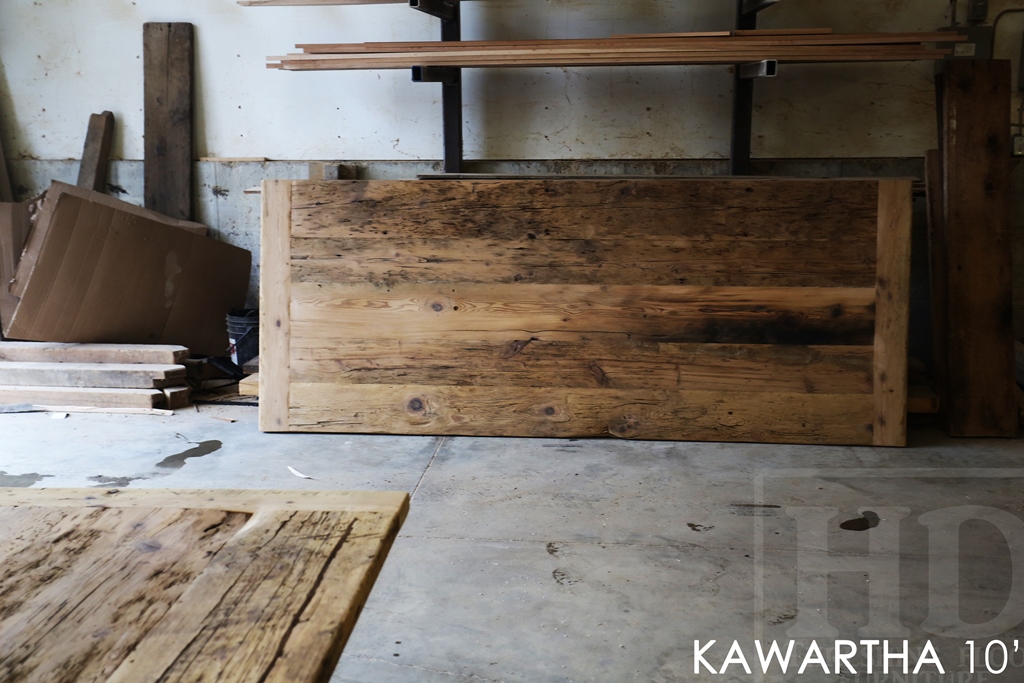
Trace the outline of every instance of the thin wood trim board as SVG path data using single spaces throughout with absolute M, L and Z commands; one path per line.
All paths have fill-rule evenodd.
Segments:
M 261 359 L 261 430 L 302 431 L 710 440 L 905 446 L 910 204 L 910 180 L 706 178 L 666 179 L 268 182 L 264 187 Z M 790 264 L 820 253 L 822 243 L 843 245 L 832 262 L 824 257 L 795 277 Z M 650 387 L 631 380 L 657 371 Z M 803 353 L 807 369 L 794 368 L 793 359 Z M 804 372 L 802 380 L 778 378 Z

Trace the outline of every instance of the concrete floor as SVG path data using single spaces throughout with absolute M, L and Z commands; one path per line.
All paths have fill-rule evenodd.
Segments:
M 58 421 L 45 414 L 0 415 L 0 486 L 333 489 L 392 489 L 412 492 L 412 508 L 331 683 L 505 681 L 538 682 L 587 681 L 930 681 L 1024 681 L 1024 446 L 1021 441 L 950 440 L 934 430 L 911 431 L 911 449 L 892 449 L 574 440 L 260 434 L 254 407 L 205 405 L 170 417 L 74 415 Z M 888 676 L 876 650 L 873 674 L 866 673 L 866 638 L 897 653 L 908 639 L 910 672 L 930 642 L 946 674 L 927 662 L 918 675 L 904 674 L 902 660 L 892 660 Z M 795 648 L 789 672 L 762 675 L 755 642 Z M 836 639 L 856 640 L 855 673 L 835 674 Z M 702 657 L 717 671 L 695 674 L 694 641 L 713 641 Z M 1007 644 L 1011 662 L 1001 675 L 985 671 L 984 649 L 996 671 L 1002 655 L 994 640 Z M 795 673 L 814 642 L 823 652 L 822 662 Z M 975 674 L 970 673 L 967 640 L 975 640 Z M 316 479 L 307 481 L 288 473 L 288 465 Z M 955 515 L 983 518 L 959 526 Z M 741 653 L 728 654 L 734 639 Z

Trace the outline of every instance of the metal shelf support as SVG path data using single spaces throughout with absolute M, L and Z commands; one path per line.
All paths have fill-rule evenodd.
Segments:
M 461 69 L 457 67 L 441 67 L 420 66 L 412 68 L 412 81 L 417 82 L 440 82 L 442 91 L 443 163 L 445 173 L 458 173 L 462 172 L 463 152 L 463 125 Z M 441 22 L 441 41 L 461 41 L 461 31 L 460 0 L 409 0 L 410 7 L 439 18 Z

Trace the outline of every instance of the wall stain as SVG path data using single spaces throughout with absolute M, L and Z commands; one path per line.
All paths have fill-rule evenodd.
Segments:
M 146 477 L 115 477 L 103 475 L 96 475 L 87 478 L 90 481 L 98 482 L 93 487 L 102 488 L 110 486 L 120 488 L 128 487 L 132 481 L 146 479 Z

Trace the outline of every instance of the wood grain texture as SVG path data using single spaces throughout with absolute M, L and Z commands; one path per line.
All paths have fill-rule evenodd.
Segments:
M 639 236 L 705 239 L 711 237 L 776 239 L 875 242 L 877 184 L 869 180 L 806 180 L 804 189 L 783 179 L 710 179 L 526 181 L 441 181 L 393 182 L 339 181 L 328 183 L 297 183 L 293 200 L 293 237 L 412 239 L 486 239 L 520 241 L 558 239 L 630 239 Z
M 872 393 L 872 346 L 812 346 L 684 344 L 619 341 L 547 341 L 532 337 L 507 341 L 469 341 L 369 339 L 363 340 L 319 339 L 313 347 L 310 340 L 298 339 L 292 344 L 290 365 L 292 381 L 307 383 L 330 382 L 349 384 L 403 384 L 413 380 L 426 385 L 594 388 L 786 392 L 809 393 Z
M 0 386 L 0 403 L 13 404 L 24 404 L 110 408 L 153 408 L 159 405 L 163 399 L 163 393 L 157 389 L 130 389 L 53 386 Z
M 192 24 L 147 22 L 143 26 L 144 110 L 144 207 L 177 219 L 192 220 L 193 146 L 192 138 L 193 100 L 194 31 Z
M 77 186 L 86 189 L 101 192 L 106 191 L 109 162 L 109 154 L 113 142 L 115 121 L 113 113 L 109 111 L 105 111 L 100 114 L 92 114 L 90 118 L 77 180 Z
M 879 183 L 878 236 L 878 268 L 876 290 L 876 312 L 874 346 L 874 388 L 875 416 L 873 428 L 873 444 L 880 446 L 906 446 L 906 430 L 908 371 L 907 351 L 909 324 L 910 245 L 912 212 L 912 180 L 883 180 Z
M 309 384 L 293 383 L 290 420 L 294 431 L 387 433 L 553 437 L 611 436 L 620 438 L 842 444 L 865 443 L 871 440 L 872 397 L 862 394 L 837 395 L 786 393 L 540 388 L 511 388 L 496 386 L 451 387 L 447 386 Z
M 189 350 L 182 346 L 162 345 L 69 344 L 45 342 L 18 342 L 8 341 L 0 343 L 0 361 L 62 362 L 85 363 L 141 363 L 177 365 L 189 357 Z
M 701 239 L 670 237 L 597 239 L 526 239 L 515 240 L 477 239 L 434 239 L 324 238 L 294 239 L 292 243 L 292 278 L 299 282 L 346 281 L 364 279 L 381 284 L 443 282 L 565 284 L 747 286 L 870 286 L 874 283 L 875 247 L 868 240 L 831 243 L 825 240 L 721 239 Z
M 927 150 L 925 158 L 925 173 L 929 250 L 929 276 L 932 322 L 932 334 L 933 370 L 941 411 L 944 407 L 941 399 L 948 396 L 947 370 L 948 356 L 948 324 L 947 319 L 949 278 L 947 274 L 948 260 L 946 247 L 943 155 L 941 150 Z M 943 119 L 941 97 L 939 103 L 939 118 Z
M 64 362 L 60 363 L 38 362 L 0 361 L 0 385 L 112 388 L 158 388 L 185 383 L 186 371 L 183 365 L 173 365 L 100 363 L 78 363 Z
M 291 323 L 290 304 L 291 300 L 290 247 L 290 228 L 292 217 L 292 198 L 293 184 L 289 181 L 263 181 L 262 190 L 260 304 L 260 333 L 259 337 L 261 364 L 259 392 L 260 398 L 259 424 L 262 431 L 288 431 L 289 379 L 289 352 Z
M 9 532 L 0 543 L 0 675 L 5 681 L 43 680 L 61 683 L 227 680 L 240 682 L 286 681 L 299 682 L 327 681 L 408 509 L 408 494 L 395 492 L 222 491 L 5 490 L 0 490 L 0 521 Z
M 264 431 L 297 431 L 544 436 L 614 436 L 630 438 L 896 445 L 907 406 L 905 342 L 907 316 L 905 250 L 909 236 L 910 181 L 711 178 L 693 179 L 500 180 L 295 182 L 278 188 L 265 228 L 264 287 L 276 297 L 265 309 L 274 326 L 276 358 L 260 355 L 283 379 L 270 381 L 261 370 L 260 391 L 274 390 L 274 423 Z
M 947 312 L 945 318 L 948 346 L 945 360 L 946 394 L 942 397 L 949 433 L 954 436 L 1016 436 L 1018 428 L 1013 381 L 1012 288 L 1009 228 L 1010 166 L 1010 131 L 1000 114 L 1010 107 L 1010 62 L 1001 60 L 952 60 L 945 65 L 942 108 L 944 119 L 943 152 L 944 186 L 944 241 Z
M 387 289 L 369 284 L 291 283 L 291 317 L 293 328 L 337 337 L 347 333 L 356 339 L 378 336 L 394 338 L 516 339 L 562 332 L 583 337 L 610 332 L 624 339 L 663 342 L 806 344 L 871 344 L 874 325 L 874 290 L 866 288 L 679 287 L 596 285 L 396 285 Z

